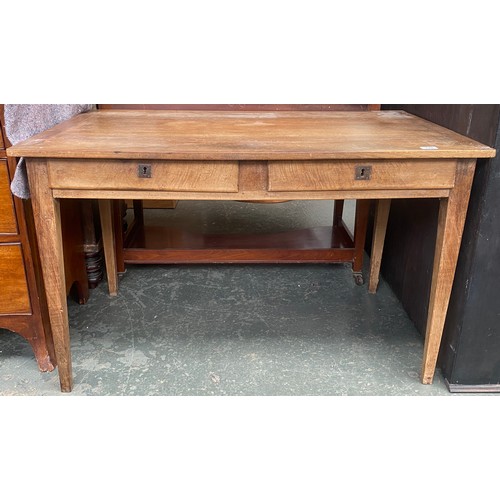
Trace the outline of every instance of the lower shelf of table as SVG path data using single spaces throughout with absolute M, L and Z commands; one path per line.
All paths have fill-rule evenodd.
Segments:
M 231 234 L 203 234 L 184 229 L 136 224 L 126 237 L 123 252 L 124 262 L 137 264 L 188 263 L 305 263 L 352 262 L 354 257 L 354 243 L 352 237 L 343 224 L 338 226 L 326 226 L 293 230 L 275 233 Z

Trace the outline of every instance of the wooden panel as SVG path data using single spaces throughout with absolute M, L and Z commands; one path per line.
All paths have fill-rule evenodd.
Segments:
M 5 153 L 6 152 L 2 150 L 7 146 L 7 141 L 4 139 L 3 134 L 5 134 L 4 123 L 4 104 L 0 104 L 0 157 L 4 157 Z
M 354 255 L 354 243 L 343 226 L 334 227 L 328 226 L 293 230 L 275 233 L 242 234 L 236 233 L 221 233 L 211 234 L 197 233 L 188 229 L 180 229 L 161 226 L 141 226 L 127 238 L 124 259 L 128 263 L 292 263 L 313 262 L 352 262 Z
M 7 234 L 13 234 L 17 233 L 17 227 L 12 196 L 10 190 L 10 181 L 8 173 L 7 162 L 6 160 L 0 160 L 0 233 Z
M 245 192 L 231 193 L 178 192 L 152 191 L 142 191 L 140 195 L 142 200 L 158 200 L 171 199 L 175 196 L 180 200 L 237 200 L 246 202 L 255 200 L 260 202 L 269 200 L 278 201 L 305 200 L 365 199 L 432 198 L 449 197 L 450 189 L 425 189 L 363 190 L 359 190 L 333 191 L 315 191 L 305 192 L 301 191 L 277 192 L 268 191 L 249 193 Z M 54 198 L 105 199 L 132 199 L 137 196 L 137 191 L 127 190 L 89 190 L 53 189 L 52 193 Z
M 324 111 L 350 111 L 379 110 L 381 105 L 375 104 L 98 104 L 98 109 L 122 109 L 145 110 L 197 110 L 220 111 Z
M 97 158 L 199 160 L 285 160 L 340 159 L 465 158 L 494 157 L 495 150 L 461 135 L 422 119 L 401 111 L 317 112 L 286 112 L 115 110 L 100 110 L 81 114 L 8 149 L 9 156 L 76 158 Z
M 92 162 L 80 161 L 64 161 L 52 160 L 49 165 L 50 186 L 54 188 L 77 189 L 136 189 L 157 191 L 238 192 L 238 162 L 179 162 L 113 161 Z M 151 165 L 151 178 L 140 178 L 138 172 L 142 165 Z M 82 176 L 82 170 L 86 170 L 86 174 Z
M 165 200 L 163 201 L 147 201 L 143 203 L 143 209 L 172 209 L 176 208 L 177 204 L 177 200 Z M 133 209 L 133 200 L 125 200 L 127 209 Z
M 294 161 L 269 162 L 269 191 L 285 192 L 290 191 L 318 191 L 380 189 L 414 189 L 451 188 L 454 184 L 456 161 L 425 160 L 411 162 L 397 161 L 389 162 L 377 161 L 349 162 L 339 161 L 335 162 L 321 161 L 300 162 Z M 363 179 L 356 179 L 356 173 L 363 175 Z
M 8 244 L 0 244 L 0 314 L 31 313 L 28 291 L 23 259 L 20 244 L 6 245 Z

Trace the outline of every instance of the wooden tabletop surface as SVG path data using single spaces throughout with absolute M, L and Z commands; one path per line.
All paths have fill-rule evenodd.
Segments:
M 8 155 L 17 157 L 143 159 L 208 160 L 295 160 L 318 159 L 476 158 L 495 157 L 495 150 L 457 133 L 402 111 L 322 112 L 282 112 L 98 110 L 79 115 L 8 149 Z

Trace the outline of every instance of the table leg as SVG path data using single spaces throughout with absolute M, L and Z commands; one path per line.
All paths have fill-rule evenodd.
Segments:
M 386 232 L 391 202 L 390 198 L 389 199 L 377 200 L 374 224 L 372 246 L 370 262 L 369 281 L 368 289 L 370 293 L 376 293 L 379 280 L 380 269 L 384 243 Z
M 367 227 L 368 223 L 368 217 L 370 206 L 372 200 L 367 200 L 364 199 L 360 200 L 356 200 L 356 208 L 354 234 L 354 255 L 352 268 L 356 283 L 361 284 L 363 283 L 362 270 Z
M 422 369 L 421 379 L 423 384 L 431 384 L 433 379 L 448 306 L 463 232 L 475 166 L 475 160 L 458 160 L 454 187 L 450 192 L 449 198 L 441 199 L 440 204 L 437 235 L 430 298 L 429 304 Z
M 124 220 L 123 207 L 125 207 L 125 215 L 126 213 L 126 203 L 122 200 L 112 200 L 113 218 L 113 224 L 115 244 L 115 252 L 117 264 L 117 273 L 125 273 L 125 268 L 123 252 L 124 250 Z
M 66 290 L 59 200 L 53 198 L 49 183 L 46 161 L 28 160 L 27 164 L 34 219 L 48 308 L 61 389 L 64 392 L 70 392 L 73 386 Z
M 342 199 L 340 200 L 335 200 L 334 203 L 334 208 L 333 225 L 337 227 L 339 227 L 341 224 L 343 216 L 344 200 Z
M 101 228 L 104 252 L 109 294 L 112 296 L 117 296 L 118 282 L 115 241 L 115 237 L 113 229 L 113 219 L 112 200 L 100 199 L 99 202 L 99 208 L 101 224 Z

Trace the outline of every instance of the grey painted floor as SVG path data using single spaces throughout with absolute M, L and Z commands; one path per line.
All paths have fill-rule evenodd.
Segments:
M 433 385 L 425 386 L 418 381 L 424 342 L 386 283 L 382 280 L 377 295 L 369 295 L 365 286 L 355 286 L 349 265 L 276 265 L 130 266 L 120 280 L 119 297 L 109 298 L 105 282 L 92 291 L 89 302 L 84 307 L 68 300 L 75 385 L 71 395 L 444 395 L 450 395 L 438 370 Z M 216 231 L 229 225 L 242 230 L 253 221 L 258 230 L 331 224 L 332 202 L 316 202 L 296 202 L 271 206 L 235 203 L 197 204 L 180 203 L 174 211 L 148 211 L 147 217 L 159 222 L 166 218 L 187 219 L 205 229 Z M 3 330 L 0 336 L 0 395 L 60 395 L 57 372 L 39 373 L 30 347 L 20 336 Z M 348 209 L 346 218 L 352 225 L 352 204 Z

